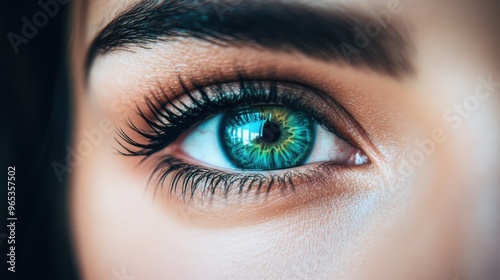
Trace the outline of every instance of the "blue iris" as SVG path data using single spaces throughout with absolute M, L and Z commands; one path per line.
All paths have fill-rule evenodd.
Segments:
M 253 106 L 241 108 L 225 113 L 219 127 L 221 145 L 226 155 L 237 168 L 251 170 L 269 170 L 289 168 L 302 164 L 308 157 L 314 145 L 315 137 L 315 123 L 304 112 L 283 106 Z

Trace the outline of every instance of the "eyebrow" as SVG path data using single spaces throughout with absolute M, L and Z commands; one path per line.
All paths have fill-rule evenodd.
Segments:
M 366 66 L 372 69 L 396 77 L 414 72 L 410 61 L 412 47 L 401 24 L 395 26 L 396 17 L 383 26 L 379 24 L 378 34 L 366 34 L 369 22 L 377 22 L 365 14 L 340 7 L 328 8 L 302 3 L 287 3 L 279 1 L 246 1 L 238 0 L 228 1 L 192 0 L 146 0 L 133 5 L 107 24 L 91 43 L 87 55 L 85 68 L 87 73 L 96 58 L 116 50 L 128 50 L 132 47 L 150 48 L 153 43 L 174 41 L 183 38 L 195 38 L 223 46 L 239 46 L 248 45 L 286 52 L 298 51 L 310 57 L 328 61 L 342 62 L 355 66 Z

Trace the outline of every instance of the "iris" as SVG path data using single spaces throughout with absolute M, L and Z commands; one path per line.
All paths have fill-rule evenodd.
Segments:
M 221 146 L 227 157 L 237 168 L 251 170 L 270 170 L 294 167 L 302 164 L 308 157 L 314 145 L 315 137 L 315 122 L 303 112 L 286 106 L 268 106 L 262 105 L 239 108 L 225 113 L 221 121 L 219 129 Z

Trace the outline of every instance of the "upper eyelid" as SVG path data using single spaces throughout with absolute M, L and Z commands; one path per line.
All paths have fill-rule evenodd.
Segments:
M 323 118 L 317 121 L 338 136 L 357 148 L 369 146 L 373 146 L 370 137 L 348 111 L 343 108 L 337 101 L 327 94 L 307 85 L 276 80 L 254 80 L 250 79 L 246 80 L 242 75 L 238 82 L 216 82 L 212 81 L 209 85 L 201 86 L 178 79 L 184 89 L 184 93 L 172 93 L 166 92 L 163 88 L 159 87 L 159 93 L 152 94 L 154 102 L 150 100 L 145 103 L 148 105 L 150 116 L 138 107 L 139 113 L 146 122 L 150 122 L 154 118 L 158 119 L 158 113 L 162 114 L 166 107 L 170 106 L 181 110 L 190 108 L 181 100 L 191 99 L 198 93 L 203 92 L 220 90 L 225 88 L 233 91 L 240 90 L 257 90 L 250 87 L 256 87 L 256 83 L 263 85 L 267 83 L 271 85 L 279 86 L 281 90 L 292 89 L 298 91 L 303 90 L 302 94 L 308 94 L 308 98 L 302 97 L 302 99 L 309 99 L 309 107 L 313 106 L 311 100 L 315 99 L 318 104 L 330 106 L 332 110 L 327 112 L 334 116 L 325 116 L 326 112 L 317 115 Z M 124 149 L 130 155 L 144 155 L 148 156 L 154 153 L 153 151 L 145 151 L 149 148 L 154 148 L 158 149 L 162 148 L 158 141 L 153 144 L 149 145 L 136 142 L 121 129 L 119 129 L 119 134 L 120 138 L 130 145 L 141 148 L 140 152 Z M 130 123 L 134 131 L 139 132 L 142 136 L 149 137 L 148 132 L 138 128 L 132 123 Z M 163 147 L 167 146 L 177 138 L 173 139 L 169 139 Z M 162 135 L 151 135 L 157 140 Z M 215 112 L 220 113 L 218 108 L 211 108 Z M 327 125 L 333 119 L 336 124 Z M 122 148 L 126 148 L 122 143 L 118 142 Z M 163 98 L 156 96 L 158 95 L 163 96 Z M 175 125 L 175 123 L 170 124 L 166 125 Z M 188 129 L 186 129 L 180 132 L 184 132 Z

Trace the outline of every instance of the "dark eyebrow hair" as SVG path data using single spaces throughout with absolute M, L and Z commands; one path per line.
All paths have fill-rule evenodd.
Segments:
M 249 45 L 287 52 L 298 51 L 308 56 L 328 61 L 335 60 L 357 66 L 367 66 L 373 69 L 396 77 L 413 73 L 410 57 L 411 46 L 402 29 L 390 23 L 380 27 L 377 36 L 368 36 L 365 32 L 368 23 L 375 20 L 366 15 L 338 7 L 333 9 L 299 3 L 286 3 L 279 1 L 233 1 L 187 0 L 165 0 L 161 1 L 145 0 L 134 5 L 112 20 L 95 38 L 89 48 L 85 64 L 87 73 L 96 57 L 117 50 L 126 50 L 132 47 L 149 48 L 151 43 L 190 37 L 225 46 Z

